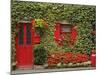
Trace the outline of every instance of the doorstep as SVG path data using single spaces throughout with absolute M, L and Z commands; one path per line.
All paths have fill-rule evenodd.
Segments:
M 87 70 L 95 70 L 97 68 L 95 67 L 80 67 L 78 68 L 67 68 L 55 69 L 31 69 L 25 70 L 27 69 L 23 70 L 17 69 L 16 70 L 11 72 L 12 75 L 17 74 L 26 74 L 35 73 L 39 73 L 50 72 L 54 72 L 67 71 L 74 71 Z

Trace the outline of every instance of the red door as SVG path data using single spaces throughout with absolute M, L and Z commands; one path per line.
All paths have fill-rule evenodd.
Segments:
M 32 45 L 32 27 L 31 23 L 20 23 L 20 25 L 18 33 L 18 39 L 16 41 L 16 56 L 17 64 L 17 68 L 32 68 L 33 64 L 33 55 L 32 48 L 33 50 Z

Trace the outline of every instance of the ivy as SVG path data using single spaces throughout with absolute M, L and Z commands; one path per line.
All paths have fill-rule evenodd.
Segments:
M 57 50 L 58 51 L 69 51 L 78 52 L 87 53 L 89 54 L 92 47 L 96 48 L 94 47 L 96 46 L 92 43 L 91 39 L 92 39 L 91 33 L 92 27 L 91 22 L 95 21 L 96 15 L 96 6 L 81 5 L 65 4 L 47 3 L 31 2 L 19 1 L 13 0 L 12 2 L 11 11 L 12 15 L 11 13 L 11 19 L 12 23 L 11 28 L 12 26 L 12 32 L 15 32 L 17 22 L 21 20 L 25 20 L 24 19 L 26 16 L 28 20 L 37 19 L 41 19 L 45 20 L 48 24 L 50 29 L 46 30 L 45 36 L 40 39 L 42 39 L 41 43 L 47 48 L 44 48 L 50 52 L 55 51 Z M 75 23 L 78 27 L 78 37 L 75 47 L 72 49 L 65 47 L 67 46 L 61 47 L 54 42 L 54 33 L 53 35 L 55 22 L 56 21 L 58 20 L 67 20 L 71 23 Z

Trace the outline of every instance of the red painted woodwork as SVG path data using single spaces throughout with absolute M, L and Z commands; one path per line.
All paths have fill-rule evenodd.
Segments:
M 75 42 L 77 38 L 77 33 L 78 35 L 77 30 L 75 27 L 72 27 L 71 32 L 71 41 Z
M 32 42 L 33 46 L 35 44 L 40 44 L 40 36 L 36 34 L 35 29 L 32 29 L 32 35 L 35 35 L 33 36 L 32 37 Z
M 24 22 L 26 23 L 23 22 L 19 24 L 23 25 L 23 44 L 19 44 L 18 40 L 19 42 L 19 40 L 18 36 L 21 36 L 18 34 L 18 35 L 16 38 L 16 58 L 17 64 L 17 68 L 32 68 L 34 60 L 33 57 L 33 55 L 32 48 L 33 50 L 32 46 L 33 48 L 32 44 L 33 38 L 32 40 L 33 35 L 32 31 L 32 27 L 31 23 L 28 23 Z M 31 37 L 31 43 L 29 44 L 26 43 L 27 39 L 27 33 L 26 35 L 27 31 L 27 23 L 30 27 L 30 29 L 31 35 L 30 33 Z M 19 27 L 20 29 L 20 26 Z
M 94 67 L 96 67 L 96 55 L 94 51 L 95 50 L 92 50 L 90 58 L 91 62 L 91 66 Z
M 34 38 L 34 42 L 35 44 L 39 44 L 40 42 L 40 36 L 38 35 L 37 34 Z
M 34 42 L 35 38 L 34 40 L 35 35 L 35 31 L 36 30 L 32 29 L 32 45 L 34 45 Z
M 62 39 L 60 39 L 61 31 L 60 23 L 56 23 L 55 27 L 54 36 L 55 41 L 58 41 Z

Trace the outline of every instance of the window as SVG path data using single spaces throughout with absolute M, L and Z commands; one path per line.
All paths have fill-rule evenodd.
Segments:
M 24 28 L 22 24 L 19 29 L 18 36 L 18 41 L 19 45 L 22 45 L 23 43 L 23 36 Z
M 71 32 L 71 26 L 64 24 L 62 24 L 61 27 L 61 31 L 64 32 Z
M 27 45 L 31 44 L 31 28 L 30 24 L 27 24 L 27 30 L 26 34 L 27 38 L 26 44 L 29 44 Z

